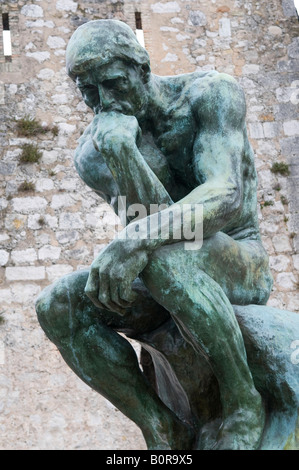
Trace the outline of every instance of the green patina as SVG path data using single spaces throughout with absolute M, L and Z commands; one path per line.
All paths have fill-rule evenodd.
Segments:
M 66 56 L 68 73 L 80 89 L 84 101 L 95 113 L 94 119 L 81 137 L 75 155 L 75 166 L 82 179 L 120 214 L 117 196 L 125 196 L 128 211 L 123 230 L 96 258 L 89 271 L 81 271 L 65 277 L 43 291 L 37 302 L 37 312 L 41 326 L 59 349 L 66 362 L 82 380 L 109 400 L 141 428 L 149 449 L 187 450 L 191 449 L 244 450 L 297 448 L 298 440 L 298 366 L 291 361 L 290 344 L 299 338 L 299 317 L 291 313 L 265 307 L 273 285 L 267 255 L 261 243 L 257 215 L 257 182 L 253 151 L 249 143 L 245 123 L 246 106 L 243 91 L 232 77 L 214 72 L 198 72 L 171 77 L 160 77 L 151 73 L 148 55 L 127 25 L 114 20 L 99 20 L 87 23 L 78 28 L 69 42 Z M 187 228 L 196 236 L 196 205 L 203 205 L 202 243 L 200 249 L 186 248 Z M 142 344 L 141 370 L 136 355 L 128 341 L 118 331 L 138 341 Z M 134 220 L 136 203 L 145 208 L 145 214 Z M 149 211 L 153 204 L 160 206 L 160 218 Z M 148 234 L 149 225 L 156 236 L 138 237 L 136 233 Z M 192 209 L 181 218 L 183 208 L 189 204 Z M 162 236 L 167 227 L 168 237 Z

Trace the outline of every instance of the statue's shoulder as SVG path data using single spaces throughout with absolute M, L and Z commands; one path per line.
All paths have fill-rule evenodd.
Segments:
M 242 92 L 242 89 L 234 77 L 225 73 L 220 73 L 216 71 L 211 71 L 207 72 L 194 72 L 192 75 L 192 90 L 195 95 L 203 96 L 203 92 L 207 97 L 211 95 L 220 94 L 220 95 L 228 93 L 238 93 Z
M 246 106 L 244 93 L 242 88 L 234 77 L 224 73 L 220 73 L 213 71 L 205 74 L 199 75 L 194 74 L 194 79 L 191 90 L 191 102 L 194 113 L 199 116 L 208 115 L 212 117 L 221 113 L 225 116 L 233 115 L 238 119 L 245 117 L 246 111 Z

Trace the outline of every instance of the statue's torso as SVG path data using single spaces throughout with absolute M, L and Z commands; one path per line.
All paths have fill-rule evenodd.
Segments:
M 181 89 L 173 103 L 172 107 L 161 119 L 154 129 L 149 129 L 143 133 L 142 141 L 139 145 L 140 152 L 148 164 L 166 188 L 174 202 L 180 200 L 203 182 L 194 165 L 194 143 L 195 139 L 201 131 L 201 126 L 195 116 L 192 107 L 192 100 L 194 100 L 194 81 L 198 87 L 198 74 L 188 74 L 172 78 L 175 83 L 173 88 Z M 256 210 L 256 175 L 253 152 L 248 141 L 246 129 L 244 128 L 243 136 L 244 140 L 244 150 L 242 155 L 243 187 L 243 210 L 222 230 L 236 238 L 259 238 Z M 118 194 L 118 188 L 104 160 L 94 148 L 90 138 L 90 142 L 85 144 L 84 153 L 76 152 L 76 165 L 80 175 L 85 182 L 102 196 L 110 203 L 116 199 Z M 200 80 L 200 87 L 205 88 L 205 75 Z

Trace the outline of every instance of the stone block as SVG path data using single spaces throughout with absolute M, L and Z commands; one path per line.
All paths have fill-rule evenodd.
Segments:
M 219 21 L 219 36 L 222 37 L 230 37 L 231 35 L 231 23 L 229 18 L 221 18 Z
M 279 288 L 281 290 L 288 291 L 292 291 L 296 290 L 297 286 L 297 281 L 293 273 L 289 272 L 285 273 L 279 273 L 276 278 L 276 284 Z
M 297 16 L 296 10 L 294 5 L 294 1 L 292 0 L 282 0 L 283 14 L 287 17 Z
M 78 4 L 75 2 L 71 0 L 58 0 L 56 3 L 56 9 L 59 11 L 65 11 L 75 13 L 78 7 Z
M 291 137 L 297 135 L 299 135 L 299 120 L 292 120 L 290 121 L 284 122 L 283 125 L 284 132 L 286 136 Z
M 69 101 L 69 97 L 65 94 L 54 94 L 51 98 L 54 103 L 54 104 L 58 105 L 67 104 Z
M 13 283 L 11 286 L 11 290 L 13 301 L 14 302 L 22 304 L 25 304 L 29 303 L 33 305 L 35 300 L 37 296 L 40 292 L 41 291 L 41 287 L 39 285 L 35 284 Z
M 61 133 L 67 135 L 73 134 L 76 130 L 76 125 L 74 125 L 66 123 L 59 123 L 58 126 Z M 70 101 L 68 100 L 68 98 L 66 102 Z
M 14 174 L 16 167 L 16 163 L 12 163 L 0 162 L 0 174 L 6 176 Z
M 276 89 L 276 94 L 277 100 L 281 103 L 287 103 L 291 100 L 292 94 L 293 96 L 296 91 L 297 90 L 293 87 L 280 87 Z
M 281 103 L 279 104 L 274 107 L 275 111 L 275 117 L 277 121 L 285 121 L 295 119 L 298 117 L 298 105 L 293 105 L 288 101 L 289 102 Z M 298 99 L 299 97 L 299 88 L 298 90 Z
M 60 184 L 60 188 L 65 190 L 68 191 L 75 191 L 78 187 L 79 182 L 78 179 L 74 178 L 69 178 L 71 179 L 63 179 Z
M 189 25 L 198 26 L 205 26 L 207 23 L 207 19 L 205 14 L 201 11 L 190 11 L 189 15 L 189 19 L 188 23 Z
M 292 42 L 289 46 L 288 49 L 288 53 L 289 57 L 296 59 L 299 59 L 299 37 L 295 37 Z
M 289 138 L 280 139 L 279 143 L 280 143 L 281 148 L 282 152 L 283 155 L 288 156 L 296 155 L 298 154 L 299 142 L 299 137 L 287 137 Z
M 250 137 L 254 139 L 262 139 L 265 137 L 264 133 L 264 129 L 262 124 L 260 123 L 249 123 L 248 128 L 249 126 Z
M 44 211 L 47 205 L 47 203 L 46 199 L 36 196 L 38 197 L 26 197 L 16 198 L 12 199 L 12 202 L 13 210 L 22 214 L 25 214 L 36 211 Z
M 190 39 L 190 36 L 188 35 L 184 35 L 180 33 L 176 35 L 176 37 L 177 41 L 181 42 Z
M 29 215 L 28 220 L 28 228 L 30 228 L 32 230 L 39 230 L 42 228 L 43 224 L 39 222 L 43 220 L 43 216 L 39 214 L 32 214 L 34 215 Z
M 25 16 L 33 18 L 41 18 L 44 16 L 42 7 L 35 5 L 29 4 L 31 5 L 24 5 L 21 9 L 21 14 L 23 14 Z
M 160 26 L 160 30 L 164 32 L 179 32 L 179 29 L 172 27 L 166 26 L 162 26 L 161 28 Z
M 50 245 L 47 245 L 38 250 L 38 259 L 41 260 L 58 260 L 60 257 L 61 252 L 61 248 Z
M 51 228 L 57 228 L 58 226 L 58 221 L 57 217 L 46 214 L 45 215 L 41 214 L 33 214 L 28 216 L 28 227 L 32 230 L 39 230 L 41 229 L 46 225 Z
M 177 13 L 181 11 L 181 8 L 178 2 L 174 1 L 170 2 L 162 3 L 164 2 L 158 2 L 156 3 L 151 5 L 151 8 L 154 13 L 162 14 Z
M 0 242 L 2 242 L 9 241 L 10 239 L 9 235 L 8 234 L 4 232 L 5 233 L 0 233 Z
M 298 272 L 299 274 L 299 254 L 295 254 L 297 255 L 293 255 L 293 259 L 294 267 Z
M 82 229 L 84 228 L 84 224 L 79 214 L 77 213 L 67 213 L 65 212 L 60 215 L 59 220 L 59 228 L 63 230 Z
M 27 220 L 27 216 L 20 214 L 8 214 L 6 218 L 5 219 L 5 227 L 8 231 L 21 230 L 23 229 Z
M 57 159 L 59 154 L 58 155 L 58 151 L 54 150 L 50 150 L 50 151 L 45 150 L 44 149 L 43 154 L 41 161 L 45 164 L 47 164 L 49 165 L 54 163 Z
M 178 61 L 178 56 L 175 54 L 171 53 L 167 53 L 167 54 L 164 59 L 163 58 L 161 62 L 174 62 Z
M 26 55 L 27 57 L 32 58 L 36 60 L 40 63 L 42 63 L 49 59 L 50 57 L 50 53 L 47 51 L 38 51 L 34 52 L 27 52 Z
M 32 21 L 26 21 L 26 27 L 31 28 L 42 28 L 44 27 L 51 28 L 51 29 L 55 27 L 55 25 L 53 21 L 46 21 L 39 19 L 38 20 Z
M 72 272 L 74 268 L 70 265 L 63 264 L 59 264 L 57 265 L 51 266 L 46 268 L 47 277 L 50 282 L 52 282 L 57 279 L 58 279 L 63 276 Z
M 278 253 L 284 252 L 288 252 L 292 250 L 288 236 L 283 234 L 279 234 L 281 235 L 275 235 L 272 240 L 274 248 L 275 248 L 276 252 L 280 252 Z
M 85 260 L 87 261 L 90 255 L 90 253 L 88 249 L 84 246 L 85 247 L 77 248 L 79 249 L 67 250 L 66 253 L 67 257 L 72 260 Z
M 0 304 L 3 305 L 3 303 L 12 303 L 13 299 L 12 294 L 10 289 L 0 289 Z
M 270 139 L 277 137 L 279 134 L 279 124 L 275 122 L 265 122 L 264 124 L 263 122 L 263 127 L 265 138 L 272 138 Z
M 243 75 L 249 75 L 254 74 L 254 75 L 259 73 L 260 69 L 260 66 L 256 64 L 246 64 L 242 69 L 242 70 Z
M 56 209 L 60 209 L 60 208 L 72 206 L 74 203 L 74 202 L 71 196 L 67 194 L 58 194 L 53 196 L 51 204 L 51 208 Z
M 171 19 L 171 23 L 174 24 L 184 24 L 184 20 L 183 19 L 178 17 L 175 17 Z
M 5 250 L 0 249 L 0 266 L 5 266 L 7 263 L 9 259 L 9 252 Z
M 0 211 L 4 210 L 8 205 L 8 201 L 4 198 L 0 198 Z
M 62 37 L 56 36 L 49 36 L 47 41 L 47 45 L 52 49 L 60 49 L 65 47 L 66 46 L 66 42 L 65 41 Z
M 281 255 L 277 255 L 279 256 L 271 256 L 270 259 L 270 267 L 275 271 L 280 272 L 286 272 L 290 264 L 290 258 L 286 257 L 288 256 Z
M 297 292 L 293 292 L 291 297 L 288 297 L 287 300 L 287 309 L 294 312 L 299 313 L 299 293 Z
M 41 280 L 45 279 L 45 268 L 43 267 L 27 266 L 25 267 L 7 267 L 5 271 L 5 276 L 8 281 L 20 281 L 37 280 Z
M 269 34 L 273 35 L 274 36 L 281 36 L 282 34 L 282 29 L 280 27 L 276 26 L 270 26 L 268 29 Z
M 74 230 L 69 230 L 65 231 L 57 231 L 56 234 L 56 238 L 59 243 L 63 245 L 65 245 L 74 243 L 78 240 L 80 236 L 78 232 Z
M 37 260 L 37 256 L 36 251 L 34 248 L 29 248 L 25 250 L 13 250 L 11 253 L 11 257 L 13 262 L 18 265 L 21 264 L 32 263 L 36 261 Z
M 49 68 L 45 68 L 41 70 L 40 71 L 37 76 L 40 80 L 50 80 L 55 76 L 55 72 L 51 69 Z
M 290 60 L 282 60 L 277 63 L 277 68 L 278 72 L 295 72 L 299 71 L 299 65 L 298 60 L 292 59 Z
M 40 178 L 42 179 L 38 179 L 35 186 L 37 192 L 39 192 L 50 191 L 54 189 L 54 183 L 52 179 L 48 178 Z

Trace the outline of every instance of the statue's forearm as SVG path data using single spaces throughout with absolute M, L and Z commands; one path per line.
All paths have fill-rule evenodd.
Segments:
M 104 159 L 112 174 L 114 179 L 118 186 L 121 196 L 126 196 L 128 205 L 141 204 L 146 208 L 148 214 L 151 204 L 163 204 L 170 205 L 174 202 L 161 182 L 146 162 L 138 149 L 137 145 L 126 144 L 124 143 L 116 150 L 112 152 L 104 154 Z
M 126 197 L 127 201 L 127 205 L 140 204 L 144 206 L 148 210 L 151 204 L 164 204 L 169 205 L 173 202 L 164 186 L 146 162 L 139 150 L 136 143 L 141 137 L 141 131 L 137 119 L 133 116 L 128 116 L 118 112 L 102 112 L 94 118 L 91 128 L 91 133 L 94 146 L 103 158 L 113 177 L 118 187 L 120 196 Z
M 219 183 L 216 187 L 210 183 L 206 183 L 198 187 L 182 200 L 161 211 L 160 215 L 156 214 L 150 215 L 145 219 L 134 221 L 124 229 L 120 237 L 127 240 L 135 237 L 137 232 L 141 236 L 136 238 L 136 248 L 139 246 L 145 249 L 150 253 L 163 245 L 175 243 L 179 241 L 199 241 L 212 235 L 222 229 L 239 210 L 241 204 L 238 190 L 232 185 Z

